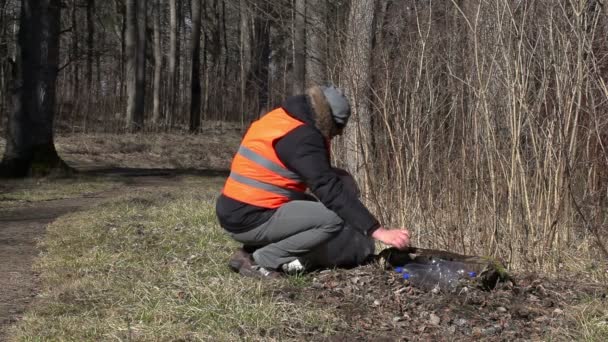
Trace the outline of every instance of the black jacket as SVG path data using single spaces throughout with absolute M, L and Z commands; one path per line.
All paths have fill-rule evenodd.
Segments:
M 288 97 L 281 107 L 289 114 L 305 124 L 295 129 L 276 142 L 275 150 L 280 160 L 291 170 L 300 175 L 311 191 L 325 206 L 339 215 L 347 225 L 366 234 L 370 234 L 380 226 L 377 220 L 359 200 L 344 189 L 343 183 L 338 175 L 331 167 L 325 138 L 317 127 L 314 112 L 307 96 L 303 95 Z M 229 232 L 238 233 L 252 229 L 267 221 L 273 214 L 275 210 L 250 205 L 230 198 L 222 194 L 219 198 L 216 205 L 216 212 L 221 226 Z

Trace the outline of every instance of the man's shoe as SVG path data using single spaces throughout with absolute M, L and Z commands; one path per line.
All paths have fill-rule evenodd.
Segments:
M 256 264 L 253 259 L 250 253 L 246 252 L 243 248 L 239 248 L 238 250 L 234 252 L 229 262 L 229 266 L 233 271 L 237 272 L 242 275 L 247 277 L 276 279 L 281 277 L 280 273 L 273 270 L 268 269 Z
M 243 267 L 239 270 L 239 274 L 248 277 L 257 278 L 274 279 L 278 279 L 282 277 L 280 273 L 274 270 L 268 269 L 256 264 L 250 264 L 252 265 Z
M 260 246 L 250 245 L 243 245 L 242 249 L 247 253 L 252 254 L 258 249 L 260 248 Z
M 247 262 L 251 262 L 251 254 L 247 253 L 243 248 L 239 248 L 238 250 L 234 252 L 229 261 L 229 267 L 235 272 L 239 272 L 243 264 Z
M 295 274 L 303 273 L 305 270 L 305 266 L 301 263 L 299 259 L 296 259 L 292 261 L 281 265 L 281 268 L 284 273 L 292 275 Z

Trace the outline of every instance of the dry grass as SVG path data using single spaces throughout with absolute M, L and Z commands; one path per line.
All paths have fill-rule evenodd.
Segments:
M 29 203 L 36 202 L 87 196 L 100 192 L 109 190 L 119 186 L 120 182 L 114 179 L 99 177 L 79 176 L 74 178 L 56 179 L 45 178 L 41 179 L 15 180 L 4 180 L 0 190 L 0 208 L 11 208 L 25 205 Z
M 237 129 L 223 132 L 219 131 L 202 135 L 157 133 L 137 134 L 77 134 L 57 137 L 56 142 L 57 148 L 62 157 L 76 165 L 99 165 L 138 168 L 203 169 L 228 169 L 230 161 L 240 142 L 240 133 Z
M 387 41 L 374 50 L 375 79 L 371 89 L 373 126 L 371 153 L 358 165 L 351 165 L 351 171 L 364 168 L 368 203 L 387 224 L 411 228 L 417 245 L 504 258 L 514 268 L 555 273 L 560 264 L 589 265 L 608 257 L 605 233 L 608 221 L 608 162 L 606 151 L 608 131 L 605 41 L 601 39 L 608 28 L 608 12 L 588 1 L 499 2 L 483 0 L 418 3 L 408 8 L 394 6 L 385 30 L 405 32 L 397 38 L 387 34 Z
M 587 302 L 573 307 L 568 310 L 568 315 L 570 320 L 576 323 L 576 330 L 574 334 L 578 340 L 583 341 L 596 342 L 604 342 L 608 336 L 608 312 L 602 300 L 595 298 L 590 298 Z M 569 335 L 572 335 L 573 331 L 568 331 Z
M 215 219 L 214 201 L 222 180 L 189 177 L 179 189 L 141 191 L 81 213 L 65 216 L 50 225 L 42 244 L 44 252 L 36 266 L 41 275 L 42 287 L 38 300 L 13 332 L 13 339 L 26 341 L 43 340 L 135 340 L 142 341 L 175 340 L 284 340 L 306 331 L 331 332 L 331 322 L 336 320 L 330 308 L 295 306 L 281 297 L 281 288 L 307 284 L 307 277 L 286 279 L 270 283 L 243 278 L 229 271 L 226 262 L 232 248 L 236 246 L 218 226 Z
M 59 155 L 71 165 L 77 168 L 88 168 L 97 166 L 108 167 L 188 169 L 228 169 L 232 158 L 238 147 L 242 133 L 240 128 L 230 125 L 213 125 L 214 130 L 209 129 L 200 134 L 178 133 L 152 133 L 130 134 L 92 133 L 87 134 L 79 133 L 70 134 L 64 133 L 58 133 L 55 138 L 55 144 Z M 5 140 L 0 137 L 0 153 L 4 151 Z

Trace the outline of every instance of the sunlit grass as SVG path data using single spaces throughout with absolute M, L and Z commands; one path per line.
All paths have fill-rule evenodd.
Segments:
M 77 176 L 77 177 L 58 179 L 49 178 L 20 180 L 5 180 L 5 185 L 10 190 L 0 193 L 0 208 L 5 207 L 12 207 L 21 205 L 25 203 L 71 198 L 86 196 L 111 189 L 119 186 L 120 182 L 109 178 L 99 177 Z
M 288 339 L 303 331 L 328 333 L 335 318 L 330 308 L 320 308 L 313 305 L 294 305 L 281 294 L 284 289 L 296 289 L 310 282 L 306 275 L 269 282 L 240 277 L 228 270 L 227 261 L 236 245 L 216 223 L 214 204 L 220 182 L 188 177 L 182 187 L 172 190 L 145 190 L 83 212 L 62 217 L 51 225 L 42 244 L 43 254 L 35 267 L 41 273 L 42 287 L 38 300 L 13 332 L 15 340 L 139 340 L 279 340 Z

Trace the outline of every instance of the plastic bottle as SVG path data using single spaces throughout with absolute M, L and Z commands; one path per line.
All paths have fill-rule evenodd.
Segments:
M 475 277 L 477 273 L 466 270 L 466 265 L 460 262 L 450 261 L 437 259 L 433 259 L 428 263 L 410 263 L 403 266 L 395 268 L 395 272 L 403 273 L 403 278 L 406 279 L 415 286 L 427 290 L 431 290 L 437 287 L 445 291 L 452 291 L 457 287 L 461 279 Z
M 436 265 L 429 264 L 415 263 L 411 263 L 403 266 L 403 278 L 409 281 L 412 285 L 427 290 L 431 290 L 438 286 L 440 282 L 438 269 Z

